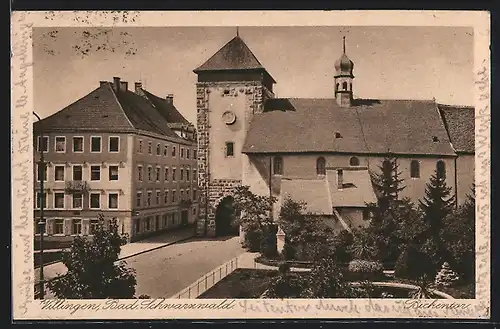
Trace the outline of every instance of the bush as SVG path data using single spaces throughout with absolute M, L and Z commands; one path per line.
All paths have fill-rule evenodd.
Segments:
M 350 274 L 352 280 L 360 281 L 369 280 L 371 281 L 383 278 L 383 266 L 380 262 L 354 259 L 350 262 L 348 266 L 348 270 Z
M 246 232 L 245 237 L 245 243 L 248 250 L 252 252 L 256 252 L 260 251 L 260 246 L 262 238 L 262 232 L 259 230 L 251 230 Z
M 417 247 L 409 244 L 399 256 L 395 266 L 395 277 L 404 278 L 412 280 L 416 280 L 419 279 L 425 275 L 429 276 L 430 273 L 432 273 L 432 277 L 436 274 L 431 272 L 433 272 L 434 266 L 431 259 L 423 252 L 417 249 Z
M 456 272 L 452 270 L 447 262 L 444 262 L 441 269 L 437 274 L 435 278 L 435 283 L 437 286 L 444 287 L 449 287 L 454 285 L 459 281 L 459 277 Z
M 274 258 L 278 256 L 277 247 L 277 242 L 276 235 L 277 229 L 275 226 L 271 226 L 265 231 L 267 231 L 263 237 L 262 236 L 262 240 L 260 244 L 260 252 L 267 258 Z
M 292 273 L 287 273 L 279 275 L 279 277 L 271 282 L 267 291 L 266 296 L 268 298 L 300 298 L 307 286 L 307 283 L 304 277 L 298 274 Z
M 283 248 L 282 253 L 283 258 L 286 260 L 291 260 L 295 259 L 296 254 L 296 250 L 295 249 L 290 243 L 286 241 Z

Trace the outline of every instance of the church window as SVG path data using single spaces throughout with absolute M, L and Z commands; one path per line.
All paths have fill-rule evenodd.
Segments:
M 416 160 L 412 160 L 410 166 L 410 170 L 411 178 L 420 178 L 420 165 L 418 161 Z
M 347 82 L 343 82 L 343 90 L 347 90 L 348 88 L 348 83 Z
M 226 157 L 230 157 L 234 156 L 234 143 L 232 142 L 226 142 Z
M 317 160 L 316 166 L 316 170 L 318 175 L 325 175 L 326 173 L 326 162 L 324 157 L 319 157 Z
M 350 164 L 350 166 L 359 166 L 360 163 L 358 158 L 356 157 L 351 157 L 349 162 Z
M 341 136 L 340 132 L 335 132 L 335 138 L 342 138 L 342 134 Z
M 446 178 L 446 169 L 444 161 L 440 160 L 439 160 L 436 165 L 437 174 L 438 178 Z
M 273 173 L 276 175 L 282 175 L 283 173 L 283 160 L 281 156 L 275 156 L 273 160 Z
M 340 87 L 340 85 L 338 82 L 336 85 L 336 90 L 338 91 Z

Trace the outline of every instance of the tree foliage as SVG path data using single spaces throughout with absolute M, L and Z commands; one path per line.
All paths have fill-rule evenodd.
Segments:
M 371 176 L 373 186 L 377 195 L 379 208 L 383 214 L 392 205 L 391 201 L 397 200 L 400 192 L 406 187 L 401 184 L 405 181 L 401 178 L 401 173 L 399 170 L 399 166 L 395 157 L 389 154 L 378 167 L 381 173 L 372 173 Z
M 250 191 L 249 186 L 239 186 L 235 188 L 233 196 L 234 200 L 233 205 L 237 213 L 240 213 L 240 224 L 245 232 L 253 230 L 259 230 L 263 232 L 267 226 L 272 225 L 273 221 L 271 213 L 272 211 L 272 206 L 276 201 L 275 197 L 257 195 Z
M 76 236 L 73 241 L 69 252 L 64 254 L 62 261 L 67 268 L 67 274 L 48 282 L 48 286 L 57 298 L 76 299 L 132 298 L 135 293 L 136 280 L 134 270 L 126 267 L 126 262 L 117 263 L 122 245 L 126 244 L 126 238 L 118 233 L 118 226 L 114 218 L 105 226 L 104 216 L 99 215 L 99 224 L 93 233 L 94 235 L 92 241 L 81 236 Z

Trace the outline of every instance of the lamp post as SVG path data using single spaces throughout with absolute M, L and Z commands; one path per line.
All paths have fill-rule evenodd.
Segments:
M 40 299 L 44 299 L 44 265 L 43 261 L 44 241 L 45 222 L 44 217 L 44 203 L 45 199 L 44 194 L 44 179 L 45 173 L 44 150 L 44 136 L 43 131 L 40 127 L 40 143 L 38 144 L 40 155 L 40 160 L 38 164 L 38 176 L 41 176 L 40 183 L 40 218 L 38 223 L 40 232 L 40 237 L 39 244 L 40 248 L 39 252 L 40 266 L 39 279 Z M 40 122 L 42 120 L 34 111 L 33 113 Z

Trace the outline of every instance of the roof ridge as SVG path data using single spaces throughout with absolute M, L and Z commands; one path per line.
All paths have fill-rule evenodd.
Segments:
M 130 119 L 123 108 L 122 105 L 117 96 L 115 93 L 115 90 L 112 88 L 111 83 L 107 82 L 106 83 L 106 84 L 110 90 L 120 109 L 127 120 L 127 121 L 132 128 L 137 129 L 137 127 L 135 127 Z
M 456 105 L 448 104 L 438 103 L 436 102 L 437 105 L 443 107 L 453 108 L 468 109 L 473 109 L 476 107 L 473 105 Z

